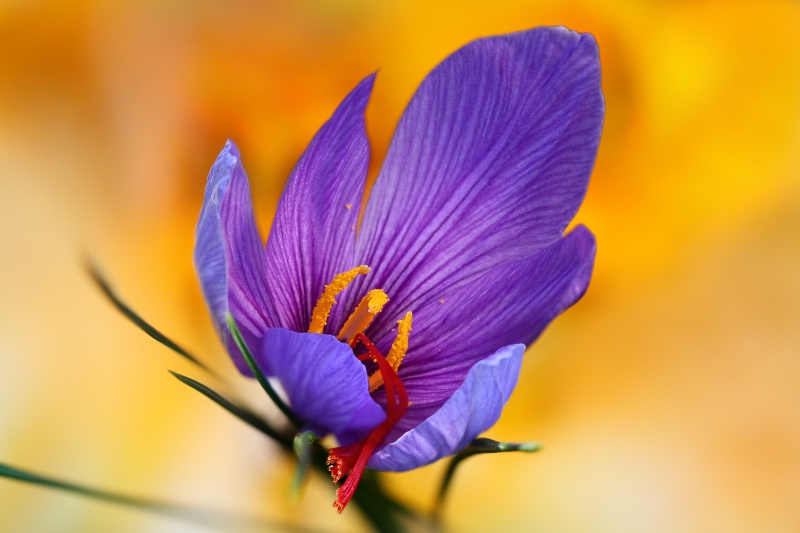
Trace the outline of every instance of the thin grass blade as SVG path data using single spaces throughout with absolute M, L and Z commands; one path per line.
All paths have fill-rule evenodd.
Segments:
M 179 519 L 217 528 L 223 531 L 241 530 L 245 528 L 254 531 L 282 531 L 307 533 L 313 530 L 294 525 L 252 516 L 246 516 L 143 498 L 136 497 L 68 482 L 14 467 L 0 462 L 0 477 L 36 485 L 144 511 L 152 512 Z
M 438 523 L 440 518 L 445 498 L 456 470 L 463 460 L 469 457 L 482 454 L 498 453 L 518 451 L 526 452 L 530 453 L 538 451 L 543 447 L 540 443 L 526 442 L 528 443 L 516 443 L 500 442 L 485 438 L 474 439 L 474 441 L 451 459 L 443 478 L 433 512 L 434 521 Z
M 296 415 L 280 397 L 259 368 L 232 316 L 228 313 L 227 318 L 228 325 L 234 340 L 245 359 L 251 371 L 267 394 L 274 403 L 295 426 L 299 428 L 303 425 L 302 421 Z
M 259 416 L 227 399 L 209 387 L 193 379 L 173 371 L 169 372 L 180 381 L 191 388 L 202 394 L 236 417 L 284 446 L 291 446 L 291 439 L 279 432 Z
M 150 324 L 135 312 L 125 303 L 120 298 L 96 266 L 92 263 L 88 262 L 87 267 L 91 276 L 105 295 L 120 312 L 150 337 L 216 377 L 218 377 L 214 372 L 197 358 L 190 353 Z

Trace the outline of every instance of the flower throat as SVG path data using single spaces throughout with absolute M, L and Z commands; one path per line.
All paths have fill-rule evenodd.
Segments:
M 398 322 L 398 332 L 386 358 L 363 332 L 390 299 L 381 289 L 372 289 L 365 295 L 337 334 L 339 340 L 348 344 L 354 349 L 360 344 L 366 349 L 366 353 L 357 357 L 362 362 L 372 361 L 378 369 L 369 376 L 369 393 L 384 385 L 386 394 L 386 419 L 372 430 L 368 437 L 351 444 L 334 448 L 329 451 L 327 464 L 335 484 L 346 474 L 348 479 L 338 488 L 334 506 L 341 513 L 353 495 L 363 472 L 375 449 L 408 410 L 409 404 L 407 392 L 397 373 L 399 367 L 407 351 L 413 313 L 409 312 Z M 332 307 L 336 302 L 335 297 L 349 285 L 356 277 L 370 272 L 369 267 L 363 265 L 336 275 L 331 283 L 325 286 L 324 290 L 313 310 L 308 333 L 323 333 Z

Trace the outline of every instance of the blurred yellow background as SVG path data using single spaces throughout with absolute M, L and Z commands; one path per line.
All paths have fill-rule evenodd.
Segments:
M 208 319 L 191 264 L 194 227 L 209 167 L 228 136 L 238 142 L 251 179 L 259 221 L 265 235 L 285 178 L 304 147 L 346 93 L 366 74 L 381 69 L 368 116 L 375 174 L 396 122 L 418 82 L 445 56 L 472 39 L 548 24 L 594 33 L 600 45 L 607 110 L 604 133 L 588 196 L 577 218 L 597 233 L 597 271 L 587 296 L 550 327 L 528 354 L 519 385 L 501 421 L 487 436 L 502 440 L 538 440 L 546 444 L 541 454 L 479 457 L 463 463 L 444 516 L 453 531 L 642 532 L 800 532 L 800 37 L 800 6 L 795 2 L 562 2 L 556 1 L 484 2 L 368 1 L 326 2 L 94 1 L 68 2 L 5 0 L 0 7 L 0 461 L 96 486 L 339 531 L 365 528 L 355 508 L 336 516 L 330 480 L 314 479 L 300 503 L 285 496 L 292 468 L 262 437 L 171 377 L 167 367 L 202 379 L 201 374 L 128 324 L 100 295 L 81 267 L 84 254 L 95 257 L 129 303 L 160 328 L 235 378 Z M 199 526 L 0 479 L 0 531 L 206 531 Z M 444 463 L 386 479 L 399 499 L 429 510 Z M 241 380 L 241 388 L 267 412 L 259 391 Z

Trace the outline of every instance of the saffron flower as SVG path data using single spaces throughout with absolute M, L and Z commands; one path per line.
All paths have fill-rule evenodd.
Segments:
M 231 335 L 227 319 L 231 315 L 263 373 L 280 381 L 294 413 L 315 435 L 335 435 L 340 446 L 330 450 L 329 463 L 334 482 L 347 475 L 334 504 L 341 512 L 353 494 L 364 468 L 405 472 L 459 451 L 497 421 L 516 384 L 525 347 L 537 338 L 549 322 L 585 294 L 593 266 L 596 245 L 591 231 L 580 225 L 564 235 L 585 194 L 598 147 L 604 112 L 597 45 L 592 36 L 554 26 L 476 40 L 449 56 L 425 78 L 403 114 L 360 221 L 359 217 L 369 158 L 364 118 L 375 75 L 361 81 L 317 133 L 289 176 L 265 247 L 254 222 L 248 182 L 237 147 L 229 141 L 211 168 L 196 234 L 195 264 L 212 318 L 234 362 L 244 374 L 252 375 Z

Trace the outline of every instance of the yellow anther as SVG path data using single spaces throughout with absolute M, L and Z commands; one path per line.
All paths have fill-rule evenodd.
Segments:
M 412 318 L 412 312 L 409 311 L 398 323 L 398 333 L 392 345 L 386 360 L 397 373 L 398 369 L 408 349 L 408 341 L 411 330 Z
M 358 333 L 363 333 L 375 317 L 389 300 L 385 292 L 379 289 L 373 289 L 363 298 L 355 310 L 348 319 L 337 336 L 340 341 L 351 344 Z
M 389 364 L 396 373 L 402 361 L 405 356 L 408 349 L 408 344 L 412 321 L 412 312 L 408 312 L 402 319 L 398 321 L 398 332 L 386 359 Z M 371 392 L 383 385 L 383 378 L 380 372 L 378 370 L 369 377 L 369 391 Z
M 322 333 L 325 326 L 332 307 L 336 303 L 335 296 L 345 289 L 359 274 L 367 274 L 370 270 L 368 266 L 362 265 L 347 271 L 336 275 L 330 284 L 326 285 L 323 292 L 313 310 L 311 319 L 311 323 L 308 330 L 309 333 Z

